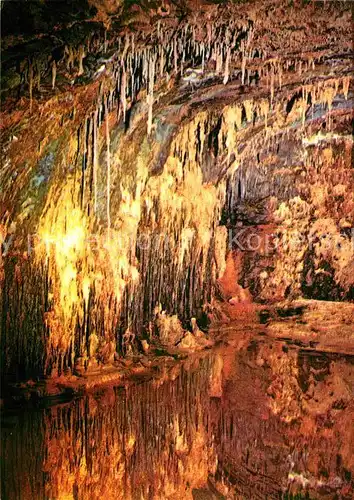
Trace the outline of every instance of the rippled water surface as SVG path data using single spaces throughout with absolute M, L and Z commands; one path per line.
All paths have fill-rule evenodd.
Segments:
M 140 380 L 126 388 L 106 388 L 71 402 L 40 409 L 26 409 L 3 412 L 2 435 L 2 499 L 132 499 L 293 498 L 352 498 L 354 465 L 353 398 L 354 374 L 353 357 L 342 354 L 317 352 L 283 342 L 242 337 L 228 345 L 222 345 L 166 370 L 166 374 L 158 379 Z

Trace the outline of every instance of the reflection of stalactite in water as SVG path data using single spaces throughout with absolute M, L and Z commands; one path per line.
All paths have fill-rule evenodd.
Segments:
M 46 429 L 41 413 L 34 411 L 24 409 L 19 416 L 15 415 L 11 417 L 8 425 L 2 423 L 1 459 L 2 467 L 2 497 L 7 498 L 19 498 L 28 499 L 32 498 L 41 499 L 45 499 L 45 484 L 43 470 L 43 464 L 45 460 L 47 450 L 45 441 Z M 5 421 L 8 416 L 4 416 Z
M 3 429 L 3 444 L 1 451 L 6 457 L 3 468 L 5 498 L 20 496 L 26 498 L 62 498 L 72 496 L 94 499 L 176 498 L 192 498 L 194 488 L 214 487 L 223 494 L 246 497 L 278 497 L 289 489 L 289 480 L 297 473 L 309 479 L 303 488 L 290 484 L 291 492 L 303 492 L 310 485 L 313 493 L 320 491 L 324 483 L 333 496 L 345 486 L 352 489 L 347 473 L 351 460 L 347 434 L 342 433 L 343 423 L 352 421 L 353 410 L 349 385 L 351 370 L 349 359 L 313 351 L 283 350 L 284 343 L 257 341 L 253 339 L 242 348 L 235 349 L 230 346 L 171 367 L 157 377 L 120 388 L 107 387 L 99 392 L 42 410 L 22 412 L 19 417 L 10 412 L 10 426 Z M 319 418 L 319 404 L 327 418 L 331 418 L 331 433 L 322 424 L 323 419 Z M 322 476 L 323 466 L 327 471 L 326 479 Z M 333 407 L 334 401 L 340 401 L 342 405 Z
M 49 478 L 45 483 L 46 495 L 57 498 L 76 490 L 80 498 L 89 494 L 91 498 L 113 498 L 131 498 L 151 496 L 162 498 L 172 495 L 178 498 L 185 495 L 186 484 L 190 483 L 190 489 L 204 486 L 205 478 L 215 471 L 215 449 L 209 442 L 208 393 L 210 370 L 214 364 L 212 359 L 200 360 L 194 369 L 178 369 L 171 380 L 150 382 L 123 389 L 109 389 L 98 399 L 90 397 L 75 402 L 66 407 L 53 408 L 45 415 L 45 429 L 46 455 L 42 466 Z M 91 483 L 95 477 L 95 488 Z

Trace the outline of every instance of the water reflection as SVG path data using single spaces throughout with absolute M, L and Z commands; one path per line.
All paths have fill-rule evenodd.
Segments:
M 136 383 L 126 388 L 108 388 L 69 403 L 40 410 L 29 410 L 18 413 L 6 412 L 3 419 L 2 499 L 140 499 L 277 498 L 297 492 L 309 492 L 311 497 L 337 498 L 352 498 L 354 462 L 353 358 L 344 355 L 314 352 L 259 338 L 251 341 L 244 339 L 232 346 L 221 346 L 169 370 L 163 378 Z

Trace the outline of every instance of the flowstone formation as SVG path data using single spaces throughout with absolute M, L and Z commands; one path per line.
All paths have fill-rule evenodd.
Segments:
M 351 43 L 351 11 L 345 2 L 279 2 L 271 0 L 240 3 L 204 3 L 122 4 L 106 1 L 60 11 L 60 1 L 50 16 L 49 2 L 41 4 L 30 28 L 21 31 L 23 11 L 4 32 L 2 89 L 2 164 L 0 172 L 0 232 L 2 251 L 0 264 L 2 368 L 9 379 L 65 375 L 116 362 L 121 356 L 130 356 L 155 342 L 168 346 L 183 341 L 184 329 L 200 332 L 194 318 L 205 322 L 212 310 L 219 279 L 224 274 L 226 251 L 243 226 L 275 226 L 278 245 L 269 253 L 242 251 L 243 286 L 249 287 L 253 297 L 264 301 L 303 296 L 325 299 L 352 299 L 353 290 L 353 247 L 350 240 L 354 212 L 351 161 L 352 80 L 350 75 Z M 13 12 L 15 2 L 4 3 L 3 20 Z M 323 236 L 336 238 L 336 246 L 325 247 Z M 292 246 L 294 237 L 307 240 L 299 249 Z

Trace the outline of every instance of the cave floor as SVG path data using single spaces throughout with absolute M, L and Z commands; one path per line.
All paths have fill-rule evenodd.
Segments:
M 28 390 L 28 403 L 2 410 L 2 419 L 4 498 L 42 498 L 159 498 L 163 499 L 280 498 L 353 498 L 353 463 L 354 374 L 354 345 L 352 327 L 353 304 L 302 301 L 254 307 L 252 320 L 251 306 L 238 307 L 240 320 L 213 326 L 209 334 L 214 340 L 214 347 L 175 358 L 167 354 L 158 360 L 140 356 L 140 368 L 125 365 L 125 376 L 115 367 L 86 377 L 86 390 L 72 381 L 60 381 L 50 397 L 35 400 Z

